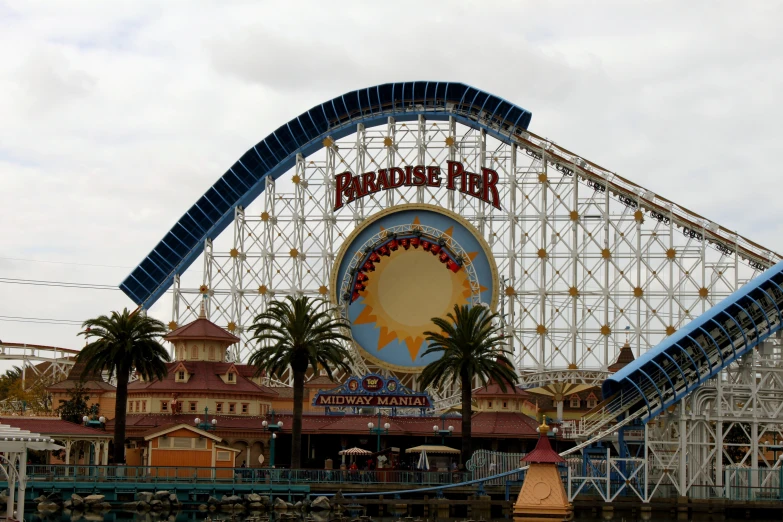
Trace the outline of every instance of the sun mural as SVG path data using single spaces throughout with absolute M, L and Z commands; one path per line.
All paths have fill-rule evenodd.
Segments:
M 423 356 L 427 345 L 425 332 L 433 330 L 432 317 L 444 317 L 455 305 L 485 303 L 494 307 L 496 300 L 496 268 L 486 245 L 474 228 L 455 214 L 430 205 L 406 205 L 381 212 L 371 217 L 349 237 L 339 255 L 333 280 L 334 297 L 351 323 L 353 338 L 368 360 L 395 371 L 416 372 L 438 357 L 433 355 Z

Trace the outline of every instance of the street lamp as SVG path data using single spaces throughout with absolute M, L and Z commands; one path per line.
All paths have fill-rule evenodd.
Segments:
M 387 421 L 381 428 L 381 414 L 379 409 L 378 414 L 378 427 L 375 427 L 373 422 L 368 422 L 368 428 L 371 434 L 377 434 L 377 448 L 376 452 L 380 452 L 381 440 L 381 435 L 387 434 L 391 426 Z
M 277 432 L 283 430 L 283 422 L 279 421 L 275 424 L 275 414 L 274 410 L 270 411 L 271 418 L 271 422 L 267 422 L 266 420 L 262 421 L 262 426 L 264 431 L 271 431 L 270 450 L 270 460 L 269 467 L 274 469 L 275 453 L 275 441 L 277 437 Z
M 82 419 L 84 425 L 88 427 L 99 428 L 104 428 L 106 420 L 105 416 L 101 416 L 97 418 L 93 417 L 92 418 L 86 415 Z
M 454 427 L 451 425 L 446 428 L 445 423 L 446 418 L 444 414 L 440 416 L 441 422 L 441 428 L 439 429 L 437 425 L 433 425 L 433 432 L 441 436 L 442 441 L 442 445 L 445 445 L 445 437 L 449 436 L 453 433 Z
M 193 420 L 196 427 L 204 431 L 208 431 L 216 429 L 217 422 L 217 418 L 213 418 L 210 422 L 209 418 L 208 407 L 205 407 L 204 419 L 203 421 L 197 417 Z

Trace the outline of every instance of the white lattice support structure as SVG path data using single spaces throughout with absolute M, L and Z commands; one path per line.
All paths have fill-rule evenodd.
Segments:
M 18 364 L 22 372 L 21 376 L 22 386 L 26 389 L 40 385 L 48 385 L 66 379 L 75 362 L 75 358 L 79 351 L 77 350 L 48 346 L 19 343 L 0 342 L 0 359 Z M 23 411 L 24 405 L 20 400 L 5 399 L 0 402 L 0 413 L 17 414 Z
M 726 477 L 732 477 L 740 470 L 751 470 L 747 487 L 751 489 L 768 487 L 771 480 L 777 480 L 771 470 L 779 470 L 781 466 L 783 431 L 783 353 L 779 338 L 775 338 L 745 357 L 741 363 L 707 382 L 681 402 L 676 413 L 669 413 L 650 422 L 645 429 L 651 497 L 656 494 L 656 488 L 669 481 L 680 495 L 695 498 L 726 498 Z
M 274 181 L 267 177 L 264 194 L 245 209 L 237 209 L 233 231 L 206 242 L 203 278 L 182 274 L 183 284 L 175 283 L 174 322 L 181 325 L 197 317 L 201 296 L 207 295 L 209 318 L 224 327 L 231 325 L 242 340 L 234 356 L 245 361 L 253 349 L 247 327 L 272 298 L 296 294 L 329 297 L 328 283 L 338 248 L 355 227 L 382 209 L 418 201 L 442 206 L 459 214 L 483 233 L 498 266 L 501 306 L 515 362 L 524 381 L 533 384 L 552 377 L 552 372 L 586 382 L 598 382 L 628 336 L 637 356 L 778 259 L 777 255 L 538 136 L 527 133 L 504 142 L 453 120 L 433 121 L 421 117 L 415 122 L 398 122 L 390 116 L 378 127 L 357 126 L 355 133 L 337 140 L 327 137 L 322 150 L 297 160 L 293 170 Z M 362 198 L 334 212 L 335 175 L 417 164 L 445 166 L 448 160 L 460 161 L 475 172 L 483 166 L 497 170 L 502 211 L 457 191 L 428 187 L 400 187 Z M 383 370 L 361 362 L 353 371 Z M 415 385 L 415 375 L 405 376 L 404 385 Z

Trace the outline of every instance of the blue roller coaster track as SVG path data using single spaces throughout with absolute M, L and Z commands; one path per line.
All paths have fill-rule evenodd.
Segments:
M 608 402 L 607 411 L 619 413 L 646 410 L 640 418 L 646 422 L 654 418 L 734 362 L 752 350 L 781 329 L 781 310 L 783 306 L 783 261 L 761 274 L 606 380 L 602 387 L 603 396 Z
M 235 206 L 245 207 L 263 192 L 266 178 L 275 179 L 294 166 L 297 154 L 308 155 L 323 147 L 323 140 L 328 136 L 335 140 L 355 132 L 356 125 L 361 123 L 368 127 L 385 123 L 388 116 L 400 121 L 416 120 L 420 114 L 431 120 L 446 120 L 450 117 L 471 127 L 483 129 L 503 141 L 526 130 L 531 120 L 530 112 L 503 99 L 461 83 L 416 81 L 384 84 L 353 91 L 316 106 L 280 127 L 250 149 L 184 214 L 164 237 L 120 285 L 121 290 L 142 308 L 149 308 L 171 285 L 175 276 L 183 273 L 203 250 L 205 240 L 217 237 L 232 221 Z

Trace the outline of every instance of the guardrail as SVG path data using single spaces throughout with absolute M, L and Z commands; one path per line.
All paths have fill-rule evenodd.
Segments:
M 469 479 L 469 473 L 461 472 L 440 471 L 366 470 L 330 470 L 247 468 L 177 467 L 155 466 L 95 466 L 73 465 L 29 465 L 27 469 L 28 481 L 39 482 L 77 482 L 84 483 L 107 482 L 130 483 L 175 483 L 179 482 L 196 483 L 248 484 L 311 484 L 318 483 L 341 484 L 362 484 L 443 485 L 464 482 Z

